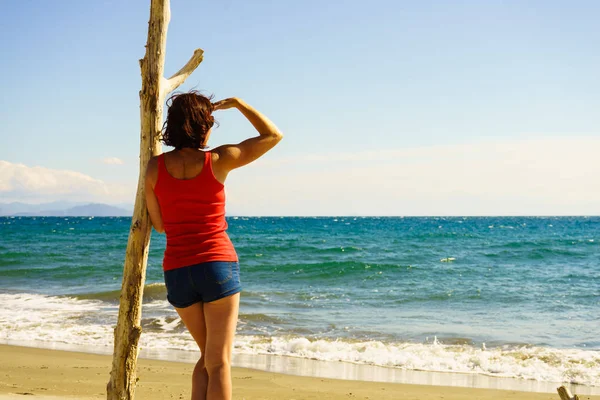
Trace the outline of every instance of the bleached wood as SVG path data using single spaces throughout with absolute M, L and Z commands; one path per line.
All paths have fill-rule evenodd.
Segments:
M 145 197 L 145 170 L 151 157 L 160 153 L 159 134 L 161 130 L 164 100 L 173 87 L 179 86 L 199 64 L 202 60 L 202 50 L 196 50 L 191 60 L 174 76 L 168 87 L 164 78 L 164 68 L 167 30 L 170 18 L 170 9 L 169 0 L 151 0 L 150 15 L 145 57 L 140 60 L 142 80 L 142 88 L 140 92 L 140 113 L 141 125 L 139 177 L 134 209 L 125 258 L 118 319 L 114 334 L 114 350 L 110 380 L 107 385 L 107 400 L 134 400 L 136 381 L 136 367 L 139 350 L 138 344 L 141 333 L 141 312 L 151 229 L 151 222 L 147 211 Z
M 560 386 L 562 387 L 557 388 L 558 393 L 561 400 L 579 400 L 579 397 L 576 395 L 572 395 L 569 390 L 569 389 L 564 386 Z
M 177 89 L 197 67 L 203 60 L 203 49 L 196 49 L 193 54 L 189 61 L 176 73 L 165 82 L 164 87 L 167 94 Z

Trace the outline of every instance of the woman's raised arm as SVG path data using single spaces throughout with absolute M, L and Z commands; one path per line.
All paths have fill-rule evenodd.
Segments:
M 242 100 L 235 98 L 229 98 L 217 102 L 213 104 L 215 111 L 225 109 L 236 108 L 245 116 L 258 132 L 259 136 L 254 137 L 245 140 L 238 144 L 228 144 L 217 147 L 215 151 L 219 156 L 219 163 L 224 170 L 229 171 L 247 164 L 257 159 L 275 146 L 283 137 L 283 136 L 276 126 L 265 116 Z

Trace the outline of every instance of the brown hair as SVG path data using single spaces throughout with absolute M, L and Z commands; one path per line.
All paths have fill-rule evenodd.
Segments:
M 211 102 L 213 96 L 205 96 L 196 91 L 191 91 L 186 93 L 178 93 L 171 96 L 167 101 L 168 112 L 167 117 L 162 129 L 161 139 L 164 144 L 178 149 L 185 148 L 204 148 L 207 134 L 215 122 L 213 115 L 212 117 L 213 106 Z

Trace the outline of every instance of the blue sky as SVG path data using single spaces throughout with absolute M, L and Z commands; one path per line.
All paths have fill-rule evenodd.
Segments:
M 262 161 L 230 176 L 228 188 L 231 213 L 245 214 L 319 215 L 326 214 L 579 214 L 600 213 L 600 191 L 594 183 L 600 171 L 594 160 L 600 148 L 600 31 L 597 22 L 600 4 L 592 1 L 368 1 L 262 1 L 250 2 L 227 0 L 215 2 L 173 1 L 168 34 L 166 76 L 178 70 L 198 47 L 205 49 L 205 60 L 181 88 L 198 88 L 221 97 L 240 96 L 270 117 L 286 135 L 284 141 Z M 81 201 L 130 202 L 138 180 L 140 58 L 144 55 L 150 1 L 64 2 L 19 1 L 7 3 L 0 19 L 0 83 L 4 93 L 0 101 L 0 200 L 37 202 L 64 199 Z M 253 134 L 251 126 L 233 110 L 216 115 L 222 126 L 214 132 L 211 145 L 238 141 Z

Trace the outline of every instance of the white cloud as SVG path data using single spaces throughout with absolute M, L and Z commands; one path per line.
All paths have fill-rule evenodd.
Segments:
M 108 158 L 105 158 L 101 161 L 105 164 L 114 165 L 123 165 L 124 163 L 122 160 L 116 157 L 106 157 Z
M 37 166 L 33 167 L 0 160 L 0 197 L 2 201 L 42 202 L 60 200 L 102 202 L 132 202 L 134 188 L 122 185 L 109 184 L 76 171 L 51 169 Z
M 503 141 L 483 143 L 385 150 L 376 152 L 342 153 L 266 160 L 231 174 L 229 184 L 229 211 L 240 214 L 335 215 L 557 215 L 600 214 L 600 187 L 597 183 L 600 167 L 597 159 L 600 152 L 600 137 L 577 137 Z
M 229 213 L 245 215 L 590 215 L 600 215 L 600 186 L 597 182 L 600 171 L 600 136 L 506 141 L 384 150 L 373 152 L 314 154 L 276 159 L 277 148 L 266 158 L 230 174 L 227 184 Z M 36 202 L 60 200 L 133 203 L 136 186 L 134 182 L 126 186 L 105 182 L 74 171 L 56 170 L 0 161 L 0 201 Z

